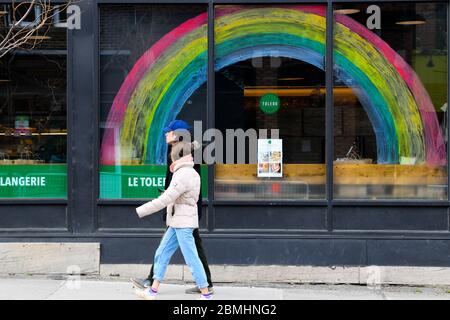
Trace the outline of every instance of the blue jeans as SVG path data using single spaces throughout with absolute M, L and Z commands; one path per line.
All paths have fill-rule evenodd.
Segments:
M 164 278 L 168 265 L 172 256 L 180 246 L 185 261 L 189 268 L 198 287 L 201 288 L 207 288 L 208 284 L 205 272 L 197 251 L 193 235 L 193 228 L 176 228 L 168 227 L 155 254 L 154 261 L 154 274 L 153 279 L 157 280 L 161 282 Z

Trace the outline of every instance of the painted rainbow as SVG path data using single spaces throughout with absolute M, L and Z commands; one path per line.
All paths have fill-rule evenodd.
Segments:
M 362 104 L 371 122 L 377 140 L 377 163 L 399 163 L 402 157 L 414 157 L 417 162 L 432 165 L 443 165 L 447 162 L 445 145 L 434 107 L 427 92 L 415 72 L 391 47 L 375 34 L 346 15 L 336 15 L 334 42 L 334 68 L 337 76 L 351 88 Z M 121 86 L 115 98 L 107 119 L 101 147 L 100 164 L 107 165 L 128 163 L 132 158 L 143 164 L 165 164 L 167 147 L 161 129 L 175 119 L 186 101 L 206 80 L 207 60 L 207 14 L 203 13 L 183 23 L 164 36 L 139 58 Z M 219 70 L 227 66 L 253 57 L 274 55 L 298 59 L 323 69 L 326 41 L 326 8 L 322 6 L 299 6 L 220 6 L 216 8 L 215 27 L 215 69 Z

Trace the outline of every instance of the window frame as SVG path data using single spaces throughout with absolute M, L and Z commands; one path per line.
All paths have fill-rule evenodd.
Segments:
M 143 2 L 138 0 L 119 1 L 109 0 L 97 0 L 97 6 L 112 4 L 184 4 L 188 3 L 195 4 L 208 4 L 208 57 L 207 80 L 207 128 L 214 128 L 215 109 L 214 96 L 215 91 L 214 70 L 214 5 L 228 5 L 239 4 L 243 5 L 270 4 L 323 4 L 327 6 L 326 47 L 326 63 L 325 67 L 326 87 L 326 133 L 325 137 L 326 179 L 326 199 L 322 200 L 258 200 L 254 201 L 240 200 L 216 200 L 214 196 L 215 174 L 215 165 L 208 165 L 208 199 L 204 201 L 210 210 L 216 205 L 244 206 L 248 205 L 289 206 L 327 206 L 329 210 L 328 218 L 331 219 L 331 210 L 333 206 L 443 206 L 450 206 L 450 177 L 449 150 L 447 150 L 447 199 L 441 200 L 429 200 L 391 199 L 381 200 L 357 199 L 345 200 L 335 199 L 333 195 L 334 182 L 333 175 L 333 161 L 334 145 L 333 122 L 334 117 L 333 106 L 333 43 L 334 23 L 327 23 L 333 20 L 333 5 L 344 3 L 415 3 L 426 2 L 422 0 L 380 0 L 376 1 L 370 0 L 292 0 L 263 2 L 259 0 L 191 0 L 187 2 L 180 0 L 147 0 Z M 94 161 L 95 175 L 95 197 L 98 204 L 136 204 L 143 201 L 138 199 L 99 199 L 99 114 L 96 118 L 97 127 L 95 141 L 95 150 L 96 156 Z M 450 17 L 450 0 L 430 0 L 429 2 L 447 3 L 447 37 L 450 43 L 449 21 Z M 450 97 L 450 64 L 448 64 L 447 77 L 447 97 Z M 97 60 L 99 55 L 99 25 L 97 22 L 96 31 Z M 96 103 L 99 113 L 99 91 L 97 87 Z M 99 77 L 98 62 L 95 68 L 97 82 Z M 450 112 L 447 112 L 447 120 L 450 124 Z M 450 126 L 447 127 L 447 134 L 449 134 Z
M 72 116 L 69 111 L 71 108 L 71 91 L 73 80 L 70 76 L 71 72 L 71 66 L 73 58 L 73 51 L 71 50 L 72 38 L 71 33 L 66 28 L 66 49 L 64 50 L 66 54 L 66 86 L 65 90 L 66 100 L 66 126 L 67 130 L 66 141 L 66 188 L 67 192 L 65 198 L 0 198 L 0 204 L 12 205 L 21 204 L 36 204 L 63 205 L 68 205 L 71 201 L 72 196 L 70 192 L 74 174 L 71 169 L 72 158 L 71 137 L 72 139 L 71 128 L 71 122 Z M 0 19 L 3 18 L 8 22 L 8 27 L 10 27 L 10 18 L 11 12 L 5 9 L 6 13 L 2 16 L 0 14 Z M 0 11 L 7 8 L 5 7 L 11 4 L 11 2 L 0 0 Z M 65 0 L 54 0 L 52 6 L 59 6 L 65 3 Z M 22 27 L 27 27 L 27 25 L 19 25 Z

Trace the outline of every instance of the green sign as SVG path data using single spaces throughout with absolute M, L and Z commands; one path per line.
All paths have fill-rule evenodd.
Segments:
M 0 165 L 0 198 L 67 198 L 67 164 L 38 164 L 36 165 Z M 158 189 L 164 189 L 165 184 L 166 166 L 146 165 L 141 165 L 137 166 L 100 166 L 100 198 L 107 199 L 136 198 L 156 198 L 160 194 Z M 202 192 L 202 196 L 207 198 L 207 166 L 201 166 Z
M 67 198 L 67 164 L 49 164 L 23 165 L 15 164 L 13 165 L 0 165 L 0 198 Z
M 110 166 L 102 165 L 100 168 L 100 198 L 105 199 L 141 198 L 148 199 L 159 197 L 159 189 L 164 189 L 166 172 L 166 166 L 150 165 L 120 166 Z M 202 196 L 207 198 L 207 166 L 201 166 L 202 192 Z
M 271 114 L 275 113 L 279 110 L 280 106 L 280 100 L 278 96 L 274 94 L 270 93 L 266 94 L 261 97 L 259 102 L 259 106 L 262 111 L 267 114 Z

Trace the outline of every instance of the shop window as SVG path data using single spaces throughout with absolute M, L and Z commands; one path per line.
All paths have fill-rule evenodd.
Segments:
M 335 70 L 334 91 L 334 199 L 426 199 L 447 200 L 447 69 L 447 3 L 423 2 L 417 3 L 338 4 L 334 6 L 334 66 Z
M 223 159 L 217 159 L 215 167 L 215 200 L 303 200 L 326 199 L 325 179 L 325 74 L 324 70 L 326 30 L 326 7 L 322 5 L 259 5 L 240 6 L 227 5 L 215 7 L 215 127 L 224 135 Z M 244 147 L 237 146 L 239 140 L 227 134 L 227 130 L 256 132 L 256 136 L 246 138 Z M 246 154 L 240 161 L 235 153 L 239 150 L 245 150 Z
M 194 129 L 194 122 L 202 123 L 202 128 L 206 128 L 206 80 L 207 54 L 207 7 L 203 5 L 180 5 L 106 5 L 100 7 L 100 145 L 100 198 L 107 199 L 136 198 L 151 198 L 159 196 L 159 190 L 164 188 L 167 164 L 167 147 L 162 129 L 175 119 L 184 120 Z M 202 195 L 206 197 L 207 185 L 207 167 L 202 166 Z
M 0 60 L 0 198 L 67 198 L 67 131 L 66 64 L 67 60 L 66 43 L 66 30 L 61 28 L 55 28 L 50 25 L 39 29 L 42 34 L 41 41 L 31 40 L 34 44 L 31 49 L 25 50 L 18 48 L 3 56 Z M 5 18 L 0 21 L 0 30 L 2 34 L 10 29 L 2 23 L 9 21 Z M 39 11 L 34 11 L 30 19 L 34 21 Z M 9 6 L 5 6 L 6 12 L 11 11 Z M 32 27 L 32 22 L 26 26 Z

